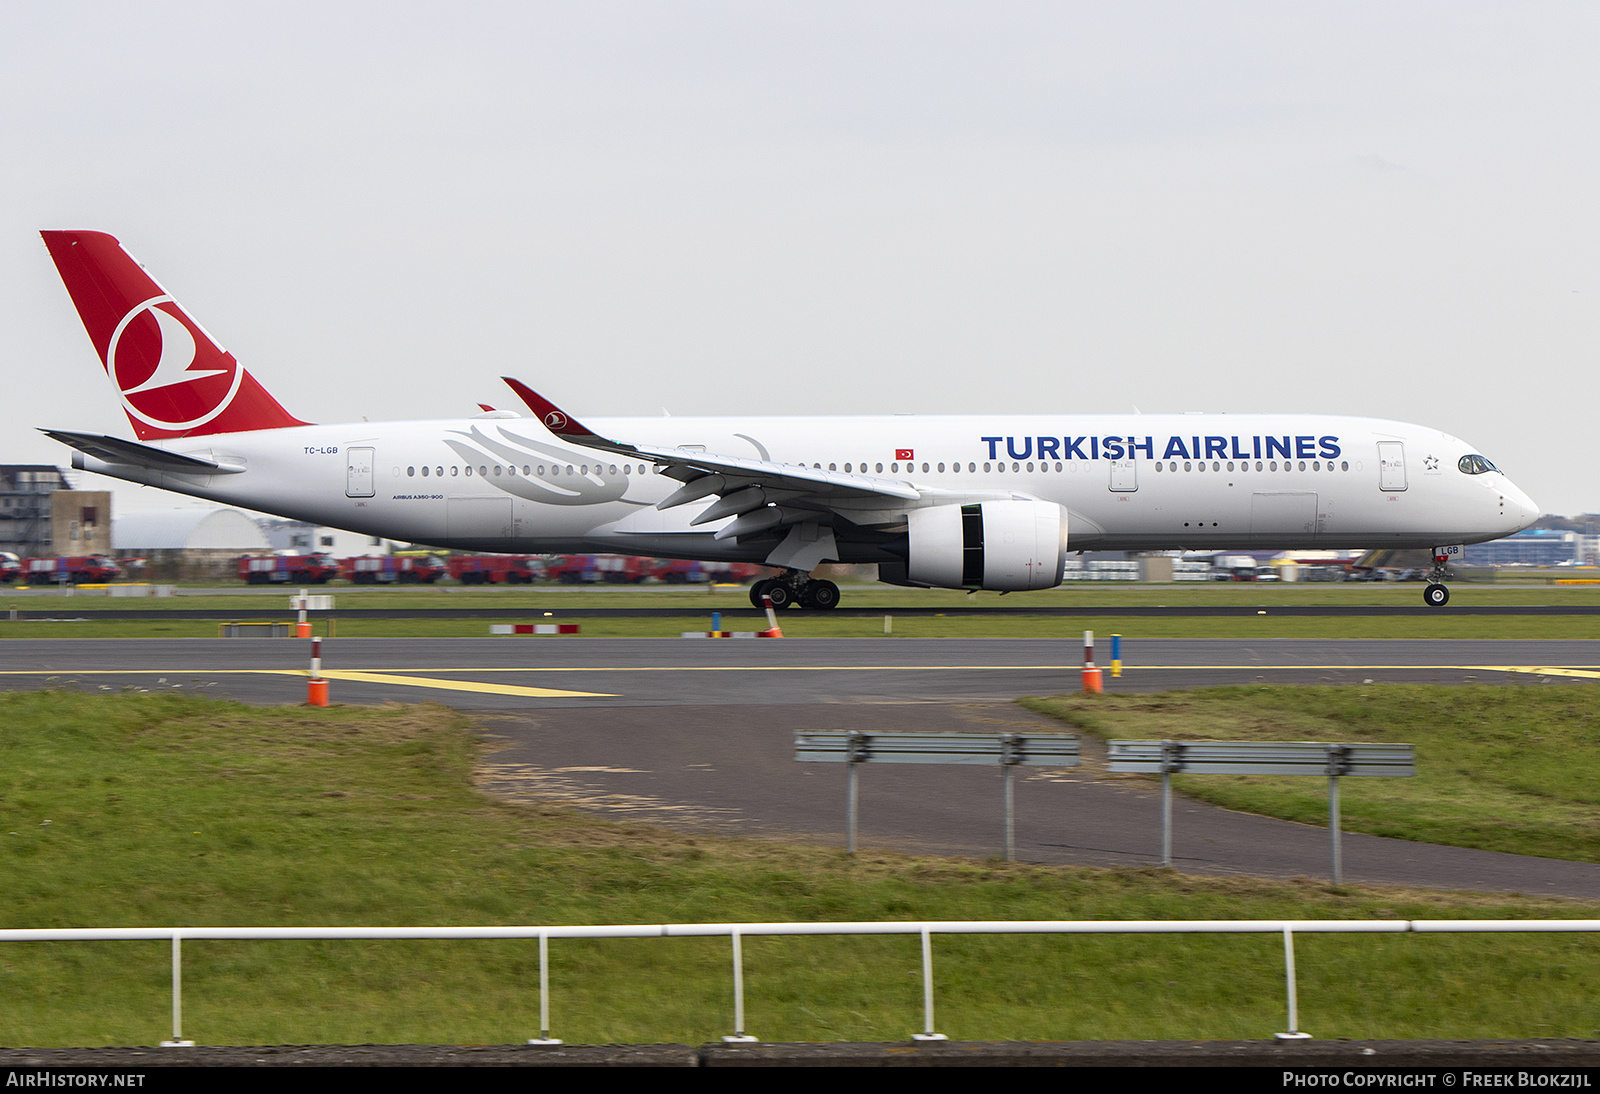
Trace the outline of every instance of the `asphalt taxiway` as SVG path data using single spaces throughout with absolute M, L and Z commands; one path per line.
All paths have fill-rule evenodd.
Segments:
M 338 638 L 322 643 L 323 668 L 340 703 L 441 700 L 466 710 L 644 705 L 655 707 L 986 699 L 1061 693 L 1079 688 L 1082 647 L 1075 639 L 684 639 L 503 636 L 491 638 Z M 1600 680 L 1600 641 L 1526 640 L 1263 640 L 1147 639 L 1123 643 L 1124 676 L 1106 683 L 1115 690 L 1148 691 L 1255 682 L 1348 684 L 1365 682 L 1510 683 Z M 7 640 L 0 648 L 0 686 L 11 688 L 67 684 L 95 689 L 202 688 L 253 704 L 300 701 L 310 643 L 292 639 L 189 639 Z
M 1014 697 L 1077 691 L 1082 651 L 1078 642 L 1034 639 L 838 639 L 730 640 L 498 637 L 445 639 L 349 638 L 323 641 L 323 662 L 335 702 L 360 704 L 433 699 L 476 714 L 496 742 L 481 776 L 487 788 L 502 795 L 562 801 L 620 818 L 735 834 L 842 842 L 845 818 L 843 765 L 798 763 L 793 758 L 793 732 L 812 729 L 1058 731 L 1061 727 L 1012 704 Z M 1344 684 L 1401 682 L 1584 686 L 1600 680 L 1600 641 L 1289 640 L 1266 641 L 1144 640 L 1124 644 L 1124 676 L 1106 681 L 1107 690 L 1150 691 L 1253 682 Z M 291 639 L 10 640 L 0 645 L 0 687 L 70 687 L 87 691 L 186 690 L 268 704 L 302 702 L 309 642 Z M 1055 771 L 1029 768 L 1016 784 L 1017 857 L 1031 862 L 1143 867 L 1159 861 L 1159 803 L 1151 781 L 1108 775 L 1091 738 L 1082 768 Z M 1001 783 L 997 769 L 871 765 L 861 775 L 859 827 L 864 846 L 989 857 L 1001 847 Z M 1347 880 L 1430 887 L 1513 891 L 1600 899 L 1600 866 L 1345 834 L 1344 871 Z M 1175 865 L 1185 872 L 1325 877 L 1329 859 L 1327 831 L 1181 801 L 1175 811 Z

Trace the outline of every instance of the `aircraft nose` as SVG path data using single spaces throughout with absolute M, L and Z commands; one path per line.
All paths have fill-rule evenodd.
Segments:
M 1537 504 L 1525 493 L 1508 479 L 1501 483 L 1500 495 L 1503 518 L 1509 534 L 1529 527 L 1539 519 L 1541 511 Z

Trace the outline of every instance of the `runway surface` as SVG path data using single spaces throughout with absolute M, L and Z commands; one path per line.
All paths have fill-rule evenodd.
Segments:
M 1060 640 L 990 639 L 685 640 L 503 637 L 491 639 L 325 639 L 322 654 L 336 703 L 436 700 L 475 713 L 501 744 L 489 758 L 484 781 L 496 793 L 561 800 L 621 818 L 755 836 L 801 836 L 843 842 L 844 765 L 796 763 L 792 733 L 810 729 L 1050 731 L 1061 727 L 1012 704 L 1012 698 L 1076 691 L 1082 648 Z M 1107 690 L 1150 691 L 1253 681 L 1358 684 L 1364 681 L 1579 686 L 1600 680 L 1600 641 L 1146 640 L 1124 644 L 1125 675 Z M 302 702 L 309 642 L 288 639 L 20 640 L 0 643 L 0 686 L 201 691 L 255 703 Z M 1108 775 L 1087 738 L 1085 766 L 1067 771 L 1028 770 L 1016 785 L 1018 856 L 1027 862 L 1129 866 L 1154 864 L 1159 858 L 1159 801 L 1150 781 Z M 861 774 L 860 829 L 863 845 L 989 857 L 1001 848 L 1001 783 L 997 769 L 882 765 Z M 1542 893 L 1600 899 L 1600 866 L 1416 844 L 1345 834 L 1345 878 L 1390 884 Z M 1175 817 L 1175 865 L 1185 872 L 1325 877 L 1329 859 L 1327 830 L 1241 814 L 1180 800 Z
M 1486 605 L 1460 604 L 1443 607 L 1396 603 L 1384 605 L 1291 605 L 1269 604 L 1141 606 L 1052 606 L 966 605 L 955 607 L 924 607 L 842 606 L 826 614 L 831 617 L 877 618 L 887 614 L 904 618 L 961 617 L 1127 617 L 1150 618 L 1199 617 L 1406 617 L 1431 620 L 1450 616 L 1600 616 L 1600 605 Z M 716 609 L 688 603 L 671 607 L 595 607 L 551 598 L 536 605 L 506 606 L 434 606 L 405 608 L 345 607 L 311 613 L 315 619 L 472 619 L 531 622 L 599 618 L 703 619 L 713 610 L 719 610 L 728 621 L 764 621 L 764 612 L 744 606 Z M 119 619 L 199 619 L 225 621 L 288 621 L 294 613 L 286 608 L 137 608 L 93 598 L 36 609 L 11 609 L 11 620 L 44 621 L 112 616 Z M 810 613 L 793 610 L 784 613 L 784 618 L 804 617 Z M 12 594 L 26 597 L 32 590 L 21 590 Z M 273 591 L 285 601 L 283 589 Z
M 1009 698 L 1077 690 L 1082 653 L 1077 641 L 1030 639 L 793 639 L 775 640 L 602 639 L 510 636 L 489 638 L 348 638 L 323 640 L 323 665 L 337 701 L 353 703 L 439 699 L 464 709 L 502 709 L 524 703 L 539 706 L 663 706 L 768 703 L 790 704 Z M 1600 679 L 1600 641 L 1352 640 L 1239 640 L 1151 639 L 1123 642 L 1124 677 L 1107 682 L 1113 690 L 1146 691 L 1255 682 L 1347 684 L 1364 682 L 1513 683 Z M 202 687 L 249 703 L 299 702 L 310 644 L 300 639 L 234 639 L 104 639 L 10 640 L 0 644 L 0 687 L 17 688 L 69 681 L 95 689 Z

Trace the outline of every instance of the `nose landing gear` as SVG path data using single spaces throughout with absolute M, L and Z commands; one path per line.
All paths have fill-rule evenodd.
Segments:
M 1451 560 L 1463 557 L 1464 548 L 1458 544 L 1453 546 L 1437 547 L 1433 549 L 1433 568 L 1429 575 L 1429 582 L 1424 591 L 1424 603 L 1431 607 L 1441 607 L 1449 602 L 1449 591 L 1444 582 L 1448 575 L 1447 567 Z

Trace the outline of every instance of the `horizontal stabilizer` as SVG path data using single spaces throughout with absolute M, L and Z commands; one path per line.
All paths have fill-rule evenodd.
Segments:
M 136 442 L 108 436 L 46 429 L 41 429 L 47 436 L 107 463 L 137 466 L 163 472 L 185 474 L 229 474 L 241 472 L 243 467 L 226 465 L 210 459 L 176 453 Z

